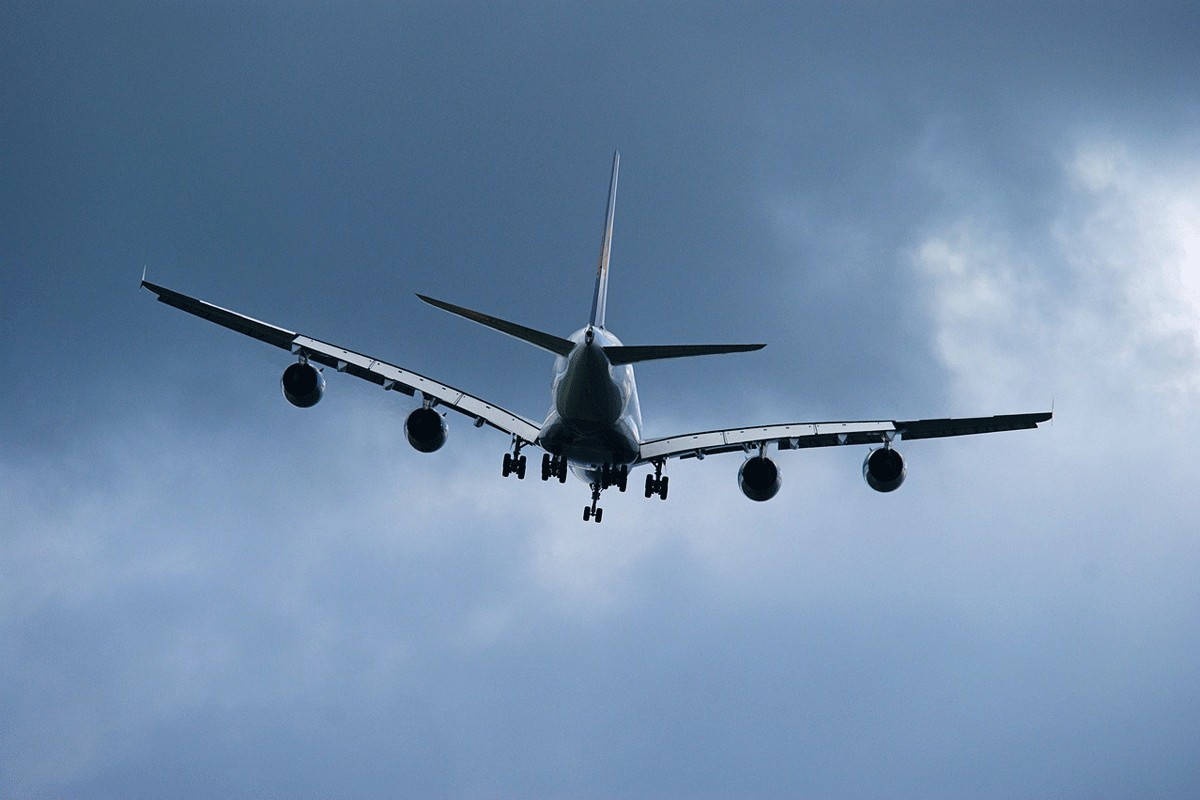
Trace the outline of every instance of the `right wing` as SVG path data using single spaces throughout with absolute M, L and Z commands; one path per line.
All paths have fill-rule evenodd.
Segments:
M 413 396 L 418 392 L 475 420 L 477 424 L 487 424 L 531 444 L 537 440 L 540 426 L 532 421 L 447 385 L 380 360 L 265 323 L 143 280 L 141 285 L 151 291 L 162 302 L 220 325 L 305 357 L 309 360 L 371 382 L 384 388 Z
M 801 423 L 719 430 L 662 438 L 643 442 L 640 448 L 639 463 L 676 458 L 702 458 L 706 455 L 737 451 L 748 452 L 768 444 L 774 444 L 781 450 L 856 444 L 885 444 L 897 438 L 905 440 L 946 437 L 1035 428 L 1052 417 L 1050 412 L 970 418 L 952 418 L 906 421 L 872 421 Z

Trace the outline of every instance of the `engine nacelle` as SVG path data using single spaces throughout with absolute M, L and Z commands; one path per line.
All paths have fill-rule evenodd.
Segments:
M 323 396 L 325 388 L 325 381 L 319 370 L 306 362 L 296 362 L 286 368 L 281 379 L 281 384 L 283 393 L 288 402 L 299 408 L 308 408 L 317 404 Z
M 405 421 L 405 431 L 407 440 L 414 449 L 426 453 L 434 452 L 443 446 L 447 437 L 447 425 L 443 417 L 435 409 L 422 407 L 411 412 Z
M 775 462 L 765 456 L 754 456 L 743 463 L 738 474 L 739 487 L 746 497 L 755 501 L 765 501 L 774 497 L 781 488 L 781 473 Z
M 870 487 L 879 492 L 891 492 L 900 487 L 906 476 L 906 469 L 903 456 L 897 451 L 889 447 L 872 450 L 868 453 L 863 464 L 863 476 Z

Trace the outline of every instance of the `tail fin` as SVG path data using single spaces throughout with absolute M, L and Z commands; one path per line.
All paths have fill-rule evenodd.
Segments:
M 595 290 L 592 304 L 590 325 L 604 329 L 605 319 L 609 264 L 620 158 L 619 151 L 614 151 L 613 164 L 598 266 Z

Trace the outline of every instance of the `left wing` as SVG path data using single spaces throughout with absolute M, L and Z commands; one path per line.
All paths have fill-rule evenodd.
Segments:
M 710 431 L 645 441 L 640 446 L 639 463 L 676 458 L 702 458 L 706 455 L 738 451 L 749 452 L 768 444 L 774 444 L 781 450 L 854 444 L 884 444 L 898 438 L 907 439 L 935 438 L 1034 428 L 1053 417 L 1051 412 L 968 418 L 953 418 L 907 421 L 872 421 L 801 423 Z
M 305 357 L 309 360 L 382 386 L 386 390 L 394 390 L 412 396 L 418 392 L 475 420 L 477 425 L 486 423 L 506 433 L 517 436 L 529 444 L 536 441 L 541 427 L 532 421 L 445 384 L 380 360 L 265 323 L 143 280 L 141 285 L 155 294 L 160 301 L 220 325 Z

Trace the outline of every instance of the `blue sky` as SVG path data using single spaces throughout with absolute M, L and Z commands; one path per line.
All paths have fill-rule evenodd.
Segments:
M 1165 1 L 1133 8 L 1121 3 L 629 5 L 485 4 L 8 4 L 0 13 L 0 355 L 7 383 L 0 419 L 0 797 L 1074 797 L 1194 797 L 1200 788 L 1200 556 L 1194 474 L 1200 368 L 1200 8 Z M 877 496 L 860 479 L 861 449 L 781 454 L 784 488 L 771 503 L 750 503 L 736 489 L 737 456 L 672 464 L 669 502 L 606 494 L 603 526 L 582 523 L 586 487 L 500 479 L 505 437 L 453 418 L 447 447 L 427 457 L 403 442 L 406 399 L 336 375 L 322 404 L 300 412 L 278 395 L 286 354 L 157 304 L 136 286 L 144 265 L 156 282 L 459 385 L 532 418 L 546 412 L 550 364 L 546 354 L 420 304 L 417 291 L 565 335 L 587 315 L 612 149 L 623 152 L 607 321 L 624 342 L 768 341 L 762 353 L 639 366 L 639 389 L 650 435 L 751 423 L 1057 411 L 1052 429 L 903 446 L 910 478 L 898 493 Z

